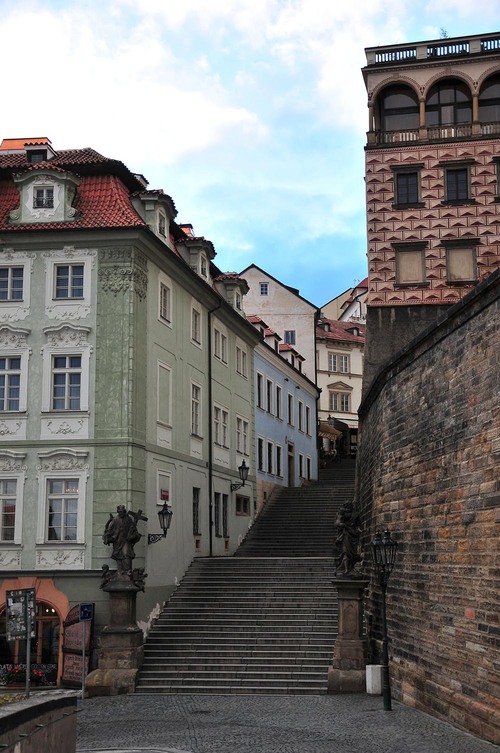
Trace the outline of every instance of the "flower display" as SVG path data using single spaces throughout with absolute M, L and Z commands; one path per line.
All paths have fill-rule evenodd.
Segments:
M 7 665 L 4 670 L 4 680 L 7 685 L 16 684 L 21 684 L 26 682 L 26 665 Z M 44 672 L 35 668 L 31 668 L 30 673 L 30 683 L 35 685 L 42 684 L 44 680 Z

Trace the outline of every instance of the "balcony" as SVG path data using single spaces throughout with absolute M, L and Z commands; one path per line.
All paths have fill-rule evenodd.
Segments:
M 394 65 L 409 63 L 413 65 L 418 62 L 431 61 L 441 61 L 446 59 L 491 53 L 500 51 L 500 35 L 498 32 L 490 35 L 482 35 L 427 41 L 404 45 L 394 45 L 369 48 L 365 49 L 368 67 Z
M 418 129 L 408 129 L 397 131 L 378 131 L 368 132 L 367 137 L 368 144 L 373 145 L 407 144 L 413 142 L 434 142 L 450 140 L 461 140 L 471 138 L 477 139 L 483 137 L 500 136 L 500 122 L 489 122 L 491 123 L 471 124 L 462 124 L 441 126 Z

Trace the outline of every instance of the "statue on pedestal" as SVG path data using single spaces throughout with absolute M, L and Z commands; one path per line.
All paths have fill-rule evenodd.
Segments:
M 340 555 L 336 558 L 336 571 L 345 574 L 359 575 L 358 571 L 355 569 L 355 565 L 362 561 L 360 550 L 360 537 L 362 530 L 361 522 L 359 516 L 354 510 L 354 506 L 352 502 L 345 502 L 342 506 L 337 515 L 336 521 L 337 535 L 335 542 L 341 551 Z
M 135 512 L 126 509 L 124 505 L 118 505 L 116 515 L 111 514 L 105 526 L 103 537 L 104 544 L 113 546 L 111 556 L 117 563 L 117 571 L 111 571 L 107 565 L 103 565 L 101 588 L 108 586 L 111 581 L 120 580 L 131 580 L 139 589 L 144 590 L 144 568 L 132 568 L 132 562 L 135 557 L 134 546 L 140 539 L 142 535 L 138 532 L 137 525 L 139 520 L 148 521 L 147 517 L 142 514 L 142 510 Z

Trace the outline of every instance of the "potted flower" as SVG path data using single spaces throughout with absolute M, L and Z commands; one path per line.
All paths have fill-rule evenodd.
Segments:
M 4 675 L 5 683 L 8 685 L 25 685 L 26 681 L 26 665 L 9 665 L 5 668 Z M 30 683 L 34 685 L 42 684 L 44 676 L 42 671 L 31 667 L 30 674 Z

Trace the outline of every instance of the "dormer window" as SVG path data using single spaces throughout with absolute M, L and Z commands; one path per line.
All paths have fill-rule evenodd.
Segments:
M 47 149 L 41 150 L 27 150 L 27 161 L 32 164 L 39 163 L 47 160 Z
M 45 187 L 36 187 L 33 192 L 33 208 L 39 209 L 40 208 L 54 208 L 54 188 L 51 186 L 47 186 Z
M 200 266 L 201 274 L 203 277 L 207 277 L 207 262 L 206 258 L 202 255 L 200 259 Z
M 238 311 L 241 311 L 242 305 L 242 298 L 240 293 L 236 291 L 235 296 L 235 306 Z
M 166 237 L 166 219 L 165 215 L 161 212 L 159 212 L 158 221 L 158 232 L 160 236 Z

